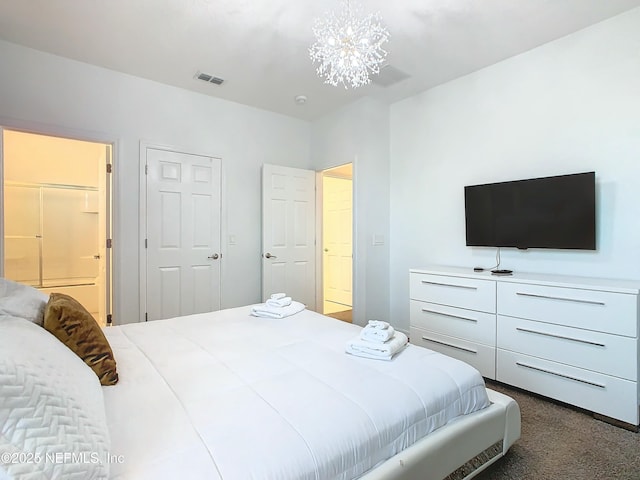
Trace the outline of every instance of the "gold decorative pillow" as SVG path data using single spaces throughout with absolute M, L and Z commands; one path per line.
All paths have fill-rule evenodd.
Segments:
M 113 385 L 117 383 L 118 377 L 116 370 L 116 363 L 110 346 L 101 328 L 89 312 L 75 299 L 65 294 L 59 293 L 52 293 L 46 306 L 44 316 L 44 327 L 83 360 L 97 375 L 102 385 Z

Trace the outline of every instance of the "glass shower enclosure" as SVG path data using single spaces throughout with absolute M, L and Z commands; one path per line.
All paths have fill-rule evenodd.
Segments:
M 96 285 L 99 279 L 99 261 L 100 257 L 99 238 L 98 193 L 96 187 L 38 184 L 25 184 L 5 182 L 5 242 L 4 275 L 12 280 L 30 285 L 48 292 L 52 289 L 63 292 L 68 287 Z

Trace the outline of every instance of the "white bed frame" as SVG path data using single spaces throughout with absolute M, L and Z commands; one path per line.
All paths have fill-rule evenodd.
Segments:
M 495 391 L 487 389 L 488 396 L 492 404 L 483 410 L 459 417 L 428 435 L 411 446 L 395 455 L 361 477 L 362 480 L 460 480 L 472 478 L 505 455 L 513 443 L 520 437 L 521 427 L 520 409 L 514 399 Z

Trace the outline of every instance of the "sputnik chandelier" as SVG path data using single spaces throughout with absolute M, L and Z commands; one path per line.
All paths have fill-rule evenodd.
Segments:
M 350 1 L 346 0 L 342 10 L 338 15 L 334 12 L 328 13 L 324 19 L 317 19 L 313 28 L 316 41 L 309 50 L 310 56 L 313 63 L 318 63 L 316 73 L 328 83 L 334 86 L 341 84 L 346 88 L 350 87 L 356 88 L 370 83 L 370 74 L 375 75 L 379 73 L 381 64 L 385 59 L 387 53 L 381 46 L 388 41 L 389 34 L 378 13 L 362 16 L 357 16 L 352 9 Z M 353 9 L 359 13 L 357 6 Z

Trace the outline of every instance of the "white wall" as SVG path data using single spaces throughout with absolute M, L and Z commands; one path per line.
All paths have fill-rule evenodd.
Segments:
M 226 233 L 236 237 L 237 245 L 225 246 L 223 265 L 223 308 L 260 301 L 261 264 L 260 259 L 261 238 L 260 231 L 260 170 L 263 162 L 302 168 L 310 168 L 310 125 L 306 122 L 69 60 L 0 41 L 0 125 L 52 133 L 74 134 L 90 140 L 117 141 L 115 172 L 114 240 L 116 323 L 137 322 L 139 315 L 138 268 L 139 230 L 139 150 L 141 141 L 173 146 L 222 157 L 226 191 L 223 200 L 227 218 Z
M 502 267 L 514 270 L 603 277 L 640 279 L 640 84 L 640 8 L 619 16 L 395 104 L 391 108 L 391 309 L 400 327 L 408 327 L 408 268 L 430 263 L 463 266 L 492 266 L 496 249 L 465 247 L 464 185 L 587 171 L 596 171 L 597 217 L 597 252 L 584 252 L 532 249 L 528 251 L 502 248 Z
M 312 124 L 311 153 L 313 164 L 318 170 L 325 169 L 350 162 L 354 162 L 354 253 L 355 257 L 354 274 L 354 322 L 363 325 L 370 319 L 388 320 L 389 316 L 389 192 L 389 109 L 387 105 L 369 98 L 364 98 L 340 110 L 327 115 Z M 374 234 L 383 240 L 383 245 L 373 246 L 372 241 Z
M 170 145 L 222 157 L 225 180 L 226 234 L 236 236 L 237 246 L 225 245 L 223 272 L 223 308 L 260 301 L 260 168 L 263 163 L 320 169 L 354 161 L 355 170 L 356 256 L 356 323 L 372 318 L 388 319 L 403 330 L 408 327 L 408 268 L 428 263 L 471 266 L 492 264 L 494 250 L 464 246 L 463 185 L 594 170 L 598 181 L 598 248 L 597 252 L 521 251 L 503 249 L 503 266 L 518 270 L 639 279 L 640 235 L 636 226 L 640 213 L 640 195 L 634 187 L 640 171 L 640 61 L 640 8 L 615 18 L 388 107 L 368 97 L 310 124 L 302 121 L 57 57 L 0 41 L 0 125 L 49 133 L 63 133 L 93 140 L 116 141 L 115 264 L 117 322 L 138 320 L 139 141 Z M 373 234 L 384 237 L 384 246 L 372 246 Z

